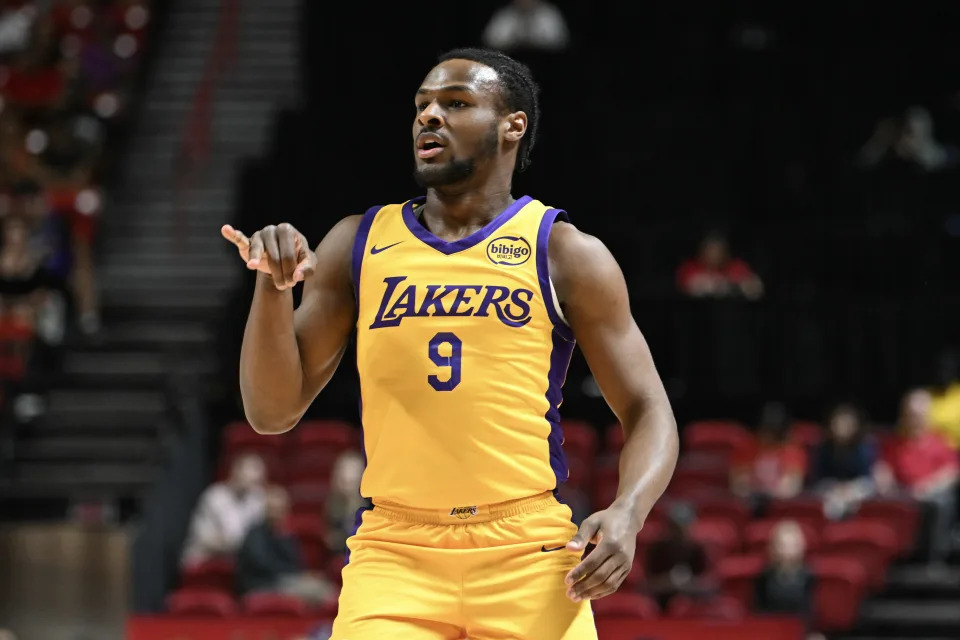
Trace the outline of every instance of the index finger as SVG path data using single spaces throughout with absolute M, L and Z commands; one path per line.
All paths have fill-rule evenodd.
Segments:
M 573 585 L 594 573 L 612 554 L 608 548 L 601 544 L 596 547 L 592 552 L 573 569 L 567 575 L 565 580 L 567 585 Z
M 224 238 L 241 248 L 249 245 L 250 241 L 241 231 L 234 228 L 228 224 L 224 224 L 221 229 L 221 233 Z

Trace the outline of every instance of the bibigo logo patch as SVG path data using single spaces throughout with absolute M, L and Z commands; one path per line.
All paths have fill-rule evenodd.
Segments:
M 510 266 L 517 266 L 526 262 L 532 253 L 530 243 L 524 237 L 502 236 L 488 242 L 486 249 L 487 256 L 494 264 Z

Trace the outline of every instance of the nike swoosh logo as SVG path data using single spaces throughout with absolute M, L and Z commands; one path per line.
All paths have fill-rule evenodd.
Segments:
M 566 545 L 561 546 L 553 548 L 546 548 L 544 544 L 541 549 L 542 552 L 553 552 L 561 550 L 566 548 Z
M 398 241 L 398 242 L 382 247 L 377 247 L 375 246 L 371 248 L 370 253 L 371 255 L 375 255 L 384 251 L 405 241 Z

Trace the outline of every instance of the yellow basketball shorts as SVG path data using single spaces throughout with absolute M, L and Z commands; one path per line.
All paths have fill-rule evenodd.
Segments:
M 575 603 L 567 598 L 564 577 L 580 560 L 580 554 L 563 548 L 578 530 L 571 520 L 571 511 L 549 493 L 495 505 L 453 508 L 444 511 L 412 509 L 374 500 L 374 509 L 364 512 L 358 532 L 347 541 L 351 559 L 343 571 L 343 586 L 331 640 L 595 640 L 597 636 L 589 601 Z

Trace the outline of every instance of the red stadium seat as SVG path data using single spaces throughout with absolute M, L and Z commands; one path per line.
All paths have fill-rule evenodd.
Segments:
M 737 552 L 741 545 L 740 532 L 732 522 L 726 519 L 699 517 L 690 528 L 690 536 L 706 547 L 712 557 L 718 559 Z
M 595 617 L 626 616 L 644 620 L 653 620 L 659 617 L 659 608 L 655 601 L 646 595 L 635 593 L 622 593 L 618 592 L 601 599 L 591 602 Z
M 725 479 L 729 473 L 730 467 L 730 459 L 725 455 L 720 453 L 708 451 L 690 451 L 682 454 L 678 461 L 677 469 L 695 469 L 703 471 L 710 471 L 717 475 L 723 475 Z
M 180 580 L 181 589 L 191 589 L 196 590 L 211 589 L 231 592 L 234 587 L 234 577 L 235 567 L 233 561 L 228 559 L 213 559 L 186 567 L 181 571 Z
M 741 501 L 732 495 L 722 496 L 704 497 L 695 503 L 698 518 L 725 519 L 731 522 L 738 531 L 743 532 L 751 516 L 749 508 Z
M 687 425 L 682 434 L 682 442 L 686 451 L 709 451 L 728 456 L 736 449 L 751 442 L 752 436 L 742 424 L 734 421 L 709 420 L 694 422 Z
M 290 432 L 287 441 L 287 446 L 299 451 L 320 449 L 330 451 L 341 451 L 359 447 L 360 435 L 359 429 L 348 422 L 333 420 L 309 420 L 302 422 Z
M 616 466 L 610 467 L 602 467 L 596 470 L 594 483 L 593 504 L 596 508 L 605 508 L 611 504 L 615 498 L 619 487 L 619 473 Z
M 754 598 L 754 582 L 756 578 L 764 569 L 766 562 L 766 556 L 758 554 L 750 554 L 738 556 L 729 556 L 720 561 L 717 568 L 717 575 L 721 585 L 721 590 L 723 594 L 731 597 L 748 609 L 752 606 Z
M 619 453 L 623 447 L 624 441 L 624 434 L 622 425 L 618 423 L 615 423 L 606 428 L 605 439 L 606 450 L 611 453 Z
M 323 514 L 313 513 L 293 513 L 289 521 L 289 528 L 299 541 L 302 556 L 307 567 L 312 570 L 322 570 L 326 553 L 326 547 Z
M 670 487 L 688 487 L 692 489 L 701 489 L 711 492 L 724 492 L 728 490 L 729 482 L 729 475 L 726 468 L 705 468 L 685 467 L 676 469 L 668 492 L 670 492 Z
M 857 519 L 881 520 L 890 524 L 893 528 L 897 537 L 898 555 L 902 556 L 912 551 L 915 544 L 920 515 L 919 508 L 913 503 L 895 500 L 871 500 L 863 503 L 858 511 Z
M 326 500 L 329 493 L 329 485 L 325 482 L 315 481 L 317 482 L 300 482 L 286 486 L 290 498 L 291 510 L 294 515 L 304 514 L 319 518 L 323 517 Z
M 877 590 L 882 588 L 885 581 L 887 568 L 898 552 L 898 542 L 896 532 L 891 524 L 880 520 L 857 519 L 849 521 L 832 523 L 827 525 L 823 533 L 820 551 L 825 554 L 850 558 L 859 561 L 865 570 L 870 589 Z
M 819 423 L 808 421 L 796 421 L 791 426 L 788 433 L 788 440 L 796 444 L 806 448 L 814 448 L 820 445 L 824 437 L 824 429 Z
M 303 617 L 309 614 L 308 607 L 304 601 L 296 597 L 282 594 L 264 593 L 256 593 L 245 596 L 242 601 L 243 613 L 253 616 L 262 616 Z
M 574 455 L 583 460 L 593 460 L 597 453 L 597 432 L 589 422 L 575 420 L 563 420 L 561 426 L 563 433 L 563 449 L 569 455 Z
M 666 617 L 674 619 L 688 619 L 734 621 L 744 618 L 747 612 L 743 604 L 735 598 L 721 595 L 708 598 L 697 598 L 681 595 L 672 598 L 667 608 Z
M 626 577 L 622 587 L 628 591 L 635 591 L 639 586 L 643 584 L 645 577 L 644 559 L 639 551 L 636 554 L 630 571 Z
M 777 500 L 770 503 L 768 513 L 769 518 L 778 520 L 789 519 L 808 524 L 815 529 L 820 529 L 825 524 L 826 520 L 823 510 L 823 504 L 821 500 L 816 498 L 797 498 L 788 500 Z
M 191 589 L 180 589 L 169 595 L 166 601 L 168 612 L 175 615 L 190 616 L 218 617 L 222 618 L 235 616 L 237 612 L 236 603 L 229 592 L 213 589 Z
M 347 563 L 346 554 L 338 553 L 333 555 L 327 560 L 326 569 L 326 577 L 337 585 L 342 585 L 342 571 Z
M 774 529 L 782 520 L 771 518 L 749 522 L 745 528 L 743 540 L 744 550 L 749 554 L 767 554 L 771 537 Z M 806 543 L 807 552 L 814 552 L 820 548 L 820 530 L 802 521 L 796 521 L 803 532 Z
M 593 484 L 592 479 L 593 466 L 592 461 L 588 461 L 575 456 L 568 456 L 567 460 L 569 472 L 567 483 L 571 488 L 580 489 L 589 492 L 592 488 Z
M 866 575 L 859 563 L 848 558 L 833 556 L 827 557 L 822 556 L 811 558 L 810 565 L 817 579 L 814 597 L 814 610 L 816 614 L 815 628 L 828 633 L 850 629 L 855 623 L 859 614 L 859 609 L 866 593 Z
M 288 482 L 318 481 L 325 483 L 329 483 L 336 460 L 343 454 L 343 450 L 306 449 L 301 451 L 287 453 L 285 461 L 285 475 Z

